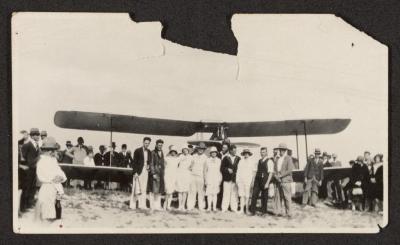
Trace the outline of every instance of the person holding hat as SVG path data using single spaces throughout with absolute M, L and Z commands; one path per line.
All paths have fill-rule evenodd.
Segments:
M 179 210 L 185 210 L 185 205 L 187 200 L 189 189 L 189 187 L 191 183 L 191 173 L 190 168 L 192 164 L 193 158 L 191 154 L 190 153 L 189 147 L 186 147 L 182 148 L 182 153 L 179 158 L 179 161 L 177 173 L 177 188 L 179 204 Z
M 238 189 L 238 195 L 240 199 L 240 213 L 244 213 L 245 206 L 248 213 L 249 211 L 249 205 L 251 190 L 252 183 L 255 170 L 255 164 L 251 156 L 253 155 L 250 149 L 244 149 L 241 153 L 242 157 L 238 165 L 237 173 L 236 177 L 236 181 Z
M 196 200 L 196 195 L 197 197 L 198 208 L 201 212 L 205 209 L 205 202 L 204 197 L 205 193 L 204 188 L 205 190 L 205 175 L 204 171 L 207 159 L 207 157 L 204 153 L 207 148 L 204 142 L 200 142 L 199 146 L 196 148 L 196 152 L 193 156 L 193 160 L 190 167 L 191 173 L 191 181 L 190 183 L 187 204 L 188 210 L 193 210 L 195 206 Z
M 60 197 L 64 194 L 62 185 L 60 184 L 66 181 L 66 177 L 64 173 L 59 166 L 55 157 L 57 146 L 55 139 L 52 137 L 47 137 L 43 142 L 41 147 L 42 153 L 40 159 L 37 164 L 37 171 L 36 171 L 38 180 L 42 183 L 38 194 L 38 198 L 36 208 L 36 219 L 45 220 L 51 220 L 56 218 L 56 211 L 55 207 L 56 199 L 60 199 Z
M 313 159 L 309 159 L 304 170 L 304 189 L 302 202 L 303 208 L 308 204 L 315 207 L 318 200 L 318 189 L 321 184 L 323 179 L 323 165 L 322 160 L 320 157 L 320 150 L 317 148 L 314 153 L 315 157 Z
M 232 144 L 229 147 L 229 154 L 222 159 L 220 172 L 221 171 L 223 178 L 223 195 L 222 199 L 221 208 L 222 212 L 226 212 L 230 206 L 232 212 L 238 212 L 238 194 L 236 181 L 236 177 L 239 161 L 240 163 L 241 158 L 236 155 L 236 146 Z
M 217 149 L 214 145 L 210 150 L 210 156 L 207 160 L 205 166 L 205 177 L 206 193 L 208 205 L 207 206 L 207 211 L 209 211 L 213 210 L 214 212 L 217 211 L 217 196 L 220 191 L 220 185 L 222 180 L 222 176 L 220 170 L 221 164 L 221 160 L 218 156 L 218 151 Z
M 172 198 L 172 194 L 176 191 L 177 184 L 177 173 L 178 169 L 179 159 L 178 151 L 175 146 L 171 146 L 168 154 L 165 158 L 165 170 L 164 174 L 165 190 L 165 196 L 164 209 L 168 211 L 171 207 Z
M 164 141 L 160 139 L 157 139 L 155 148 L 152 152 L 151 156 L 151 160 L 149 168 L 149 174 L 147 186 L 147 191 L 149 194 L 150 208 L 154 210 L 161 210 L 161 196 L 165 191 L 164 173 L 165 167 L 165 161 L 164 154 L 162 149 L 163 147 Z
M 147 197 L 146 190 L 147 192 L 147 184 L 148 182 L 150 165 L 152 161 L 151 159 L 152 153 L 149 148 L 151 141 L 151 137 L 144 137 L 142 142 L 142 146 L 136 149 L 135 150 L 133 155 L 132 170 L 133 170 L 132 185 L 130 203 L 130 208 L 135 210 L 137 206 L 140 209 L 147 209 L 146 203 Z M 140 186 L 136 187 L 137 183 Z
M 286 144 L 282 143 L 276 148 L 279 150 L 279 158 L 275 164 L 274 168 L 275 176 L 274 174 L 276 186 L 275 184 L 274 210 L 275 214 L 279 216 L 282 215 L 282 202 L 284 205 L 286 216 L 290 218 L 292 214 L 291 211 L 292 207 L 292 192 L 291 188 L 293 180 L 292 175 L 292 171 L 294 167 L 291 157 L 287 155 L 287 148 Z
M 20 207 L 20 211 L 24 212 L 28 209 L 34 207 L 34 198 L 36 191 L 36 166 L 39 159 L 40 151 L 39 143 L 40 131 L 36 128 L 32 128 L 30 131 L 30 139 L 26 143 L 22 145 L 21 149 L 21 153 L 22 157 L 25 161 L 25 165 L 23 165 L 24 169 L 24 183 L 22 183 L 22 189 Z

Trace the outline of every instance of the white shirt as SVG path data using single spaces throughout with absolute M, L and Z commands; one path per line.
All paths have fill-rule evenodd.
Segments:
M 277 167 L 278 171 L 281 171 L 282 166 L 284 158 L 285 158 L 285 154 L 284 156 L 282 156 L 278 159 L 277 163 Z
M 193 175 L 202 176 L 204 175 L 204 168 L 207 160 L 207 156 L 204 154 L 201 155 L 195 154 L 193 157 L 192 173 Z
M 84 159 L 84 166 L 95 166 L 94 159 L 89 157 L 90 156 L 86 156 Z
M 142 150 L 143 148 L 144 160 L 144 166 L 147 166 L 148 154 L 148 152 L 143 146 Z

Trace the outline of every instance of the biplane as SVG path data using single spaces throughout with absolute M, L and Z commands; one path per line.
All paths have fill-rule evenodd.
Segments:
M 153 135 L 174 136 L 188 137 L 198 133 L 211 133 L 211 138 L 207 140 L 188 141 L 189 144 L 197 145 L 201 142 L 205 143 L 207 147 L 215 146 L 220 149 L 224 140 L 237 137 L 296 136 L 296 141 L 297 155 L 298 153 L 298 139 L 300 135 L 304 135 L 306 150 L 306 156 L 308 156 L 307 135 L 335 134 L 343 131 L 350 123 L 351 119 L 313 119 L 274 121 L 252 122 L 214 122 L 174 120 L 102 113 L 75 111 L 56 111 L 54 118 L 54 123 L 59 127 L 67 129 L 89 130 L 110 132 L 110 141 L 112 142 L 112 132 Z M 91 167 L 79 165 L 65 164 L 61 163 L 60 165 L 68 177 L 74 179 L 83 179 L 89 176 L 94 180 L 102 180 L 115 181 L 132 176 L 132 169 L 113 167 Z M 324 175 L 326 179 L 342 179 L 350 175 L 350 167 L 334 167 L 324 169 Z M 293 177 L 295 182 L 304 182 L 303 170 L 293 170 Z M 258 144 L 245 142 L 235 142 L 235 144 L 245 146 L 258 146 Z

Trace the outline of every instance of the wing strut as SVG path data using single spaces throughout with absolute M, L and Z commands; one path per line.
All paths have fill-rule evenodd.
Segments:
M 299 163 L 299 168 L 300 166 L 299 152 L 298 141 L 298 133 L 297 130 L 295 136 L 296 134 L 296 148 L 297 158 L 299 162 L 298 165 Z
M 303 121 L 304 129 L 305 142 L 306 150 L 306 165 L 308 161 L 308 149 L 307 134 L 306 121 Z

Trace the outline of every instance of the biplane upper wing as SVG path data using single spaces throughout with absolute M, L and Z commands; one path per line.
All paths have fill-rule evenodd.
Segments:
M 114 132 L 158 135 L 181 136 L 190 136 L 201 130 L 202 126 L 202 122 L 195 122 L 175 120 L 150 118 L 122 115 L 89 112 L 71 111 L 57 111 L 54 118 L 54 121 L 57 126 L 64 128 L 75 129 L 79 129 Z
M 347 177 L 350 177 L 351 171 L 351 167 L 326 167 L 328 168 L 324 168 L 324 179 L 329 180 L 338 180 L 343 179 Z M 292 174 L 294 182 L 304 182 L 304 171 L 302 170 L 293 170 Z
M 198 132 L 215 132 L 221 125 L 225 126 L 229 137 L 283 136 L 308 133 L 308 135 L 319 134 L 330 134 L 337 133 L 345 129 L 350 122 L 350 119 L 315 119 L 278 121 L 248 122 L 218 123 L 212 122 L 199 122 L 163 119 L 141 117 L 101 113 L 73 111 L 57 111 L 54 117 L 54 121 L 56 125 L 63 128 L 118 132 L 125 133 L 132 133 L 158 135 L 179 136 L 190 136 Z
M 346 128 L 350 122 L 350 119 L 307 119 L 305 120 L 291 120 L 279 121 L 257 122 L 248 122 L 230 123 L 226 123 L 228 135 L 231 137 L 272 136 L 285 136 L 299 134 L 306 134 L 310 135 L 319 134 L 332 134 L 340 132 Z

